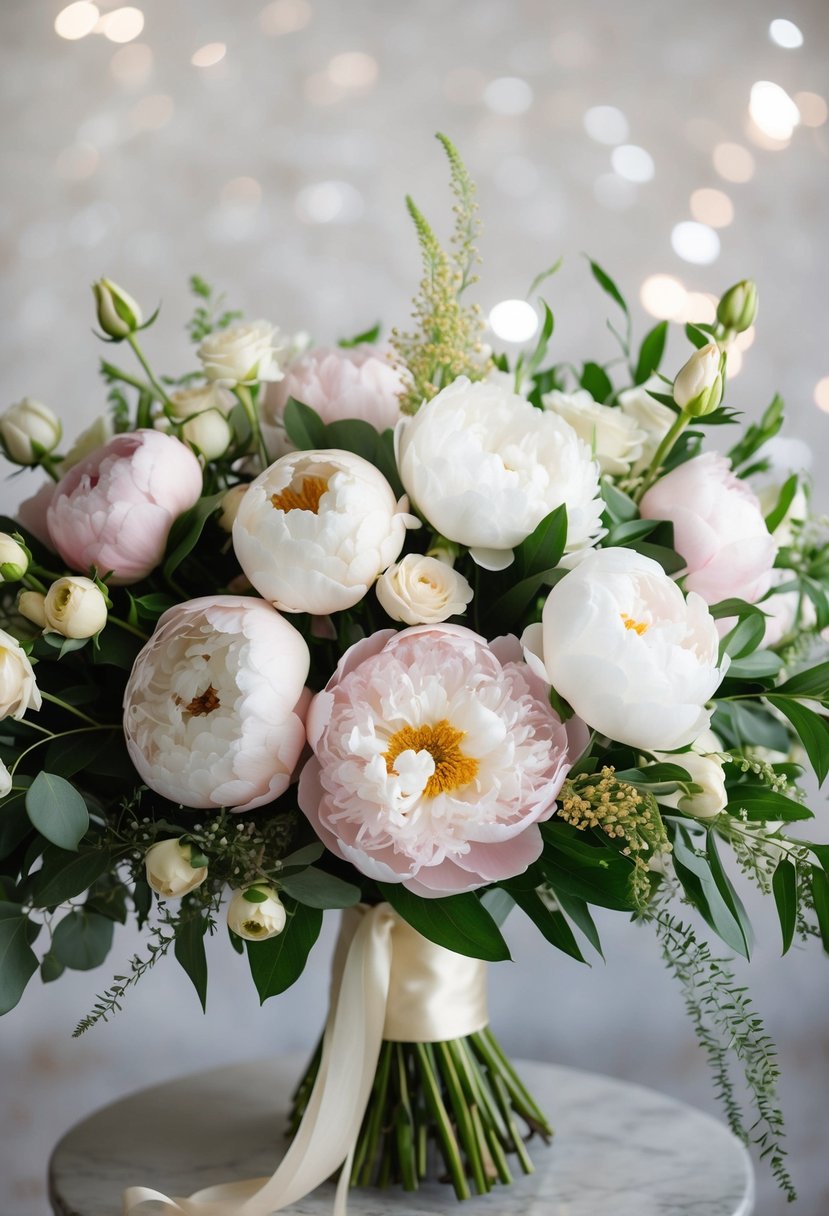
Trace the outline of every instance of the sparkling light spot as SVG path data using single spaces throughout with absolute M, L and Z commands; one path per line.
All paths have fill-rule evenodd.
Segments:
M 645 149 L 635 145 L 620 145 L 614 149 L 611 158 L 612 167 L 617 174 L 629 181 L 640 183 L 648 182 L 653 178 L 655 170 L 653 159 Z
M 622 144 L 629 138 L 629 126 L 627 118 L 621 110 L 614 106 L 608 105 L 596 105 L 587 110 L 583 118 L 584 127 L 588 135 L 596 142 L 607 145 L 615 145 Z
M 348 90 L 360 90 L 370 88 L 376 81 L 379 74 L 379 65 L 374 57 L 362 51 L 350 51 L 337 54 L 330 59 L 327 70 L 329 78 L 335 85 Z
M 640 289 L 640 301 L 647 312 L 656 318 L 672 320 L 680 317 L 686 307 L 687 293 L 681 282 L 672 276 L 661 274 L 654 274 L 645 279 Z
M 636 184 L 619 176 L 615 173 L 607 173 L 598 177 L 594 183 L 593 190 L 594 196 L 601 205 L 609 209 L 619 211 L 628 209 L 635 204 L 637 196 Z
M 312 19 L 311 5 L 305 0 L 275 0 L 261 11 L 259 19 L 260 27 L 265 34 L 272 36 L 281 36 L 296 32 L 306 27 Z
M 124 46 L 113 54 L 109 67 L 111 75 L 120 83 L 129 87 L 138 87 L 146 81 L 152 69 L 153 61 L 153 52 L 148 45 L 141 43 L 135 43 Z
M 794 94 L 794 101 L 799 110 L 802 124 L 809 127 L 819 127 L 826 123 L 829 112 L 826 100 L 819 94 L 807 91 L 803 91 Z
M 754 158 L 749 150 L 736 143 L 724 142 L 716 145 L 712 156 L 714 168 L 719 175 L 726 180 L 739 183 L 746 182 L 752 178 L 755 168 Z
M 690 200 L 690 210 L 694 219 L 713 228 L 726 227 L 733 221 L 734 215 L 733 203 L 727 194 L 719 190 L 711 188 L 703 188 L 693 191 Z
M 694 324 L 709 324 L 715 322 L 716 314 L 717 298 L 710 294 L 698 292 L 688 292 L 684 308 L 681 315 L 676 319 Z
M 692 221 L 683 221 L 674 226 L 671 235 L 671 243 L 676 254 L 684 260 L 694 264 L 707 265 L 715 261 L 720 254 L 720 240 L 715 230 L 707 225 Z
M 143 98 L 134 106 L 130 113 L 130 120 L 135 131 L 160 129 L 171 120 L 174 110 L 174 101 L 169 95 L 161 94 L 154 94 Z
M 505 76 L 496 78 L 487 84 L 484 91 L 484 102 L 492 112 L 505 116 L 518 116 L 528 111 L 533 101 L 533 92 L 529 84 L 521 78 Z
M 295 202 L 295 210 L 300 220 L 309 223 L 327 224 L 336 222 L 349 223 L 359 218 L 363 211 L 363 199 L 359 191 L 347 182 L 332 180 L 313 184 L 305 187 L 298 193 Z
M 94 145 L 84 142 L 78 142 L 62 150 L 56 161 L 56 170 L 61 179 L 78 181 L 88 178 L 95 172 L 100 162 L 100 156 Z
M 488 320 L 491 330 L 502 340 L 514 343 L 522 343 L 530 340 L 537 333 L 539 321 L 535 308 L 526 300 L 510 299 L 499 302 L 491 309 Z
M 788 19 L 779 18 L 771 21 L 769 28 L 769 36 L 772 42 L 784 49 L 796 49 L 802 46 L 804 40 L 802 32 L 796 24 Z
M 54 29 L 59 36 L 67 40 L 78 40 L 92 33 L 99 20 L 100 14 L 96 5 L 85 0 L 78 0 L 60 11 L 54 21 Z
M 751 88 L 749 111 L 752 120 L 764 134 L 775 140 L 788 140 L 800 119 L 800 113 L 794 101 L 782 87 L 770 81 L 758 81 Z
M 227 48 L 225 43 L 219 42 L 216 42 L 207 44 L 196 51 L 191 58 L 191 63 L 195 66 L 201 68 L 211 67 L 219 63 L 225 57 Z
M 816 385 L 814 391 L 814 400 L 817 406 L 823 411 L 829 413 L 829 376 L 825 376 L 820 379 Z
M 144 16 L 141 10 L 132 6 L 126 6 L 113 10 L 102 17 L 99 28 L 110 41 L 117 43 L 129 43 L 140 35 L 144 27 Z

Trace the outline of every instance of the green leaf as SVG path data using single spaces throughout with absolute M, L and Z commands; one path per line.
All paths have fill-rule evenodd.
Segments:
M 65 969 L 64 964 L 60 962 L 53 953 L 49 952 L 43 958 L 40 965 L 40 972 L 42 983 L 47 984 L 56 980 L 64 973 Z
M 759 650 L 731 663 L 728 670 L 728 678 L 732 680 L 737 679 L 752 681 L 772 678 L 779 674 L 783 664 L 779 656 L 771 651 Z
M 4 859 L 12 854 L 32 830 L 32 826 L 25 807 L 25 794 L 21 792 L 8 797 L 0 803 L 0 860 Z
M 654 544 L 646 540 L 637 540 L 630 542 L 627 546 L 643 555 L 651 558 L 660 564 L 665 572 L 670 575 L 676 574 L 685 569 L 686 562 L 676 551 L 663 545 Z
M 216 493 L 202 497 L 191 508 L 176 519 L 170 531 L 163 568 L 164 577 L 170 578 L 182 562 L 194 548 L 198 542 L 208 519 L 218 508 L 227 491 L 221 490 Z
M 62 919 L 55 928 L 52 940 L 52 952 L 61 963 L 72 970 L 90 970 L 101 964 L 109 952 L 112 943 L 114 926 L 111 920 L 82 909 L 75 909 Z
M 735 659 L 739 659 L 754 652 L 762 643 L 766 627 L 764 617 L 752 615 L 743 618 L 725 636 L 721 641 L 719 650 L 720 660 L 726 654 Z
M 536 527 L 515 550 L 515 560 L 517 568 L 523 577 L 542 574 L 556 567 L 560 561 L 566 545 L 568 525 L 566 507 L 562 504 L 544 517 Z
M 742 750 L 747 746 L 761 746 L 776 751 L 788 752 L 790 743 L 787 727 L 764 708 L 747 702 L 729 702 L 721 701 L 716 703 L 715 715 L 712 721 L 712 728 L 718 736 L 725 738 L 730 744 Z
M 697 853 L 686 830 L 677 826 L 673 834 L 673 860 L 676 873 L 686 895 L 717 935 L 733 949 L 745 957 L 750 957 L 748 940 L 733 900 L 725 899 L 713 874 L 710 851 L 706 856 Z
M 208 927 L 207 919 L 201 915 L 187 913 L 180 918 L 176 927 L 176 935 L 174 947 L 175 957 L 192 982 L 203 1010 L 206 1011 L 206 1004 L 208 973 L 204 942 L 204 937 Z
M 829 772 L 829 724 L 826 719 L 805 706 L 787 696 L 769 694 L 766 699 L 788 718 L 801 741 L 820 784 L 822 784 Z
M 644 338 L 639 351 L 634 377 L 634 385 L 640 385 L 659 369 L 663 356 L 667 338 L 668 326 L 667 321 L 659 321 Z
M 304 846 L 283 858 L 280 864 L 281 872 L 286 872 L 294 867 L 301 868 L 311 865 L 322 857 L 325 850 L 321 842 L 315 841 Z
M 811 890 L 816 914 L 824 950 L 829 954 L 829 879 L 824 869 L 811 865 Z
M 548 942 L 566 954 L 580 962 L 586 962 L 568 922 L 560 911 L 553 911 L 547 906 L 534 888 L 514 880 L 503 885 L 518 905 L 533 922 Z
M 604 403 L 613 393 L 613 384 L 609 377 L 602 367 L 596 363 L 588 361 L 584 364 L 579 383 L 581 388 L 587 391 L 597 402 Z
M 85 892 L 110 868 L 110 857 L 101 849 L 74 851 L 68 851 L 49 845 L 44 851 L 42 867 L 34 877 L 32 892 L 34 906 L 41 908 L 55 907 Z
M 796 926 L 797 912 L 797 873 L 795 865 L 784 857 L 777 865 L 772 880 L 772 888 L 781 928 L 783 944 L 783 955 L 787 953 L 792 943 Z
M 602 288 L 618 305 L 627 317 L 628 313 L 628 307 L 621 293 L 616 285 L 610 277 L 595 261 L 588 259 L 593 276 L 598 283 Z
M 338 346 L 343 349 L 350 349 L 365 344 L 374 344 L 378 341 L 381 331 L 381 323 L 378 321 L 374 326 L 362 332 L 351 338 L 338 340 Z
M 0 902 L 0 1016 L 17 1005 L 30 979 L 39 966 L 31 945 L 37 935 L 39 927 L 29 921 L 20 906 L 6 902 Z
M 633 906 L 630 887 L 631 863 L 618 852 L 602 844 L 595 846 L 564 831 L 562 824 L 548 823 L 540 825 L 545 847 L 540 863 L 542 870 L 556 897 L 560 901 L 562 895 L 574 897 L 596 905 L 618 910 L 631 910 Z
M 509 949 L 494 920 L 473 892 L 443 898 L 425 899 L 410 892 L 400 884 L 378 883 L 381 894 L 399 915 L 430 941 L 457 953 L 490 961 L 510 960 Z
M 727 453 L 735 470 L 744 464 L 770 439 L 780 431 L 784 420 L 784 404 L 781 397 L 777 393 L 765 411 L 759 423 L 748 425 L 741 440 Z
M 56 737 L 47 746 L 43 760 L 43 766 L 46 771 L 67 778 L 87 768 L 102 750 L 109 747 L 110 741 L 106 732 L 90 732 L 80 734 L 72 734 Z
M 798 490 L 799 478 L 795 472 L 786 480 L 781 488 L 776 505 L 773 509 L 765 518 L 766 525 L 769 533 L 773 533 L 785 517 Z
M 754 604 L 748 602 L 738 598 L 730 598 L 709 606 L 709 612 L 716 619 L 735 617 L 741 620 L 753 616 L 765 619 L 762 610 Z
M 292 875 L 282 876 L 279 881 L 282 889 L 300 903 L 314 908 L 327 909 L 344 908 L 353 906 L 360 902 L 361 892 L 359 887 L 324 871 L 311 866 Z
M 322 923 L 322 911 L 305 905 L 297 904 L 286 896 L 284 901 L 288 917 L 285 928 L 278 936 L 259 942 L 246 942 L 251 973 L 261 1002 L 286 990 L 297 980 L 304 970 L 308 956 L 318 937 Z
M 740 818 L 744 813 L 750 821 L 767 821 L 780 820 L 786 822 L 798 821 L 813 818 L 812 812 L 804 805 L 759 783 L 748 783 L 731 786 L 728 792 L 728 812 Z
M 818 699 L 829 696 L 829 661 L 818 664 L 806 670 L 799 672 L 775 689 L 775 694 L 793 697 L 814 698 Z
M 618 524 L 613 527 L 603 542 L 606 547 L 625 546 L 642 539 L 655 531 L 662 521 L 647 519 L 633 519 Z
M 599 955 L 603 958 L 603 954 L 599 934 L 586 902 L 578 898 L 559 891 L 556 896 L 557 901 L 565 914 L 583 934 Z
M 707 855 L 714 882 L 724 903 L 734 917 L 740 928 L 745 946 L 745 956 L 749 959 L 752 943 L 752 928 L 744 906 L 725 871 L 721 861 L 716 843 L 716 834 L 709 830 L 707 837 Z
M 687 338 L 696 349 L 700 349 L 710 343 L 712 339 L 710 333 L 705 332 L 702 328 L 693 324 L 689 323 L 685 325 L 685 333 Z
M 38 774 L 26 794 L 26 809 L 32 824 L 47 840 L 61 848 L 75 851 L 89 827 L 89 814 L 83 798 L 76 788 L 62 777 L 43 771 Z
M 554 328 L 554 316 L 547 303 L 542 298 L 540 302 L 542 306 L 544 315 L 542 324 L 534 351 L 522 369 L 522 378 L 533 378 L 546 354 Z
M 633 499 L 613 485 L 609 478 L 604 477 L 601 484 L 601 493 L 606 505 L 611 524 L 615 524 L 637 519 L 639 512 L 638 506 Z
M 287 435 L 299 450 L 325 449 L 326 445 L 326 426 L 314 410 L 293 398 L 289 398 L 284 410 L 283 419 Z

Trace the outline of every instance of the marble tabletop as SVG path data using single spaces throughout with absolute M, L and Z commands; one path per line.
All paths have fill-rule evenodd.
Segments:
M 753 1169 L 744 1147 L 713 1118 L 648 1089 L 573 1069 L 526 1063 L 518 1068 L 557 1127 L 553 1146 L 532 1145 L 535 1174 L 462 1205 L 458 1216 L 663 1216 L 748 1216 L 753 1211 Z M 118 1216 L 122 1189 L 129 1185 L 148 1185 L 172 1195 L 185 1195 L 208 1185 L 271 1172 L 277 1162 L 290 1092 L 302 1066 L 298 1058 L 286 1057 L 206 1071 L 142 1091 L 101 1110 L 72 1128 L 56 1147 L 50 1165 L 50 1195 L 55 1216 Z M 348 1207 L 352 1216 L 444 1216 L 456 1210 L 450 1189 L 436 1182 L 411 1196 L 395 1191 L 354 1191 Z M 330 1182 L 287 1211 L 298 1216 L 329 1216 L 335 1190 Z

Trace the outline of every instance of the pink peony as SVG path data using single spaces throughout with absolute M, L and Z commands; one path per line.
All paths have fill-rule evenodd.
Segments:
M 164 797 L 192 808 L 232 807 L 242 812 L 272 801 L 286 790 L 305 744 L 302 716 L 307 706 L 304 686 L 309 667 L 309 650 L 298 631 L 262 600 L 233 596 L 214 596 L 180 603 L 163 614 L 153 635 L 136 659 L 124 696 L 124 726 L 129 754 L 144 783 Z
M 170 529 L 175 519 L 197 501 L 203 489 L 200 464 L 191 450 L 176 438 L 150 429 L 117 435 L 72 468 L 58 483 L 47 512 L 48 528 L 54 546 L 71 569 L 85 572 L 93 565 L 102 576 L 113 570 L 113 584 L 132 584 L 149 574 L 162 560 Z
M 325 845 L 369 877 L 386 882 L 401 882 L 418 896 L 433 897 L 468 891 L 521 873 L 539 857 L 543 844 L 537 824 L 553 814 L 558 793 L 571 764 L 567 731 L 551 708 L 544 683 L 526 667 L 516 638 L 502 638 L 491 644 L 463 626 L 434 625 L 377 633 L 349 649 L 326 688 L 312 700 L 307 719 L 308 739 L 313 751 L 300 776 L 299 804 Z
M 314 409 L 326 424 L 345 419 L 364 419 L 380 432 L 395 426 L 400 417 L 399 394 L 406 388 L 400 373 L 389 361 L 381 349 L 365 345 L 349 349 L 319 347 L 311 350 L 290 364 L 284 378 L 269 389 L 264 411 L 266 437 L 275 458 L 292 448 L 285 438 L 282 417 L 287 400 L 291 397 Z
M 643 518 L 665 520 L 673 522 L 675 548 L 687 564 L 683 573 L 685 589 L 698 593 L 710 605 L 734 596 L 754 603 L 769 590 L 778 545 L 768 532 L 758 498 L 750 487 L 733 473 L 729 462 L 724 456 L 712 452 L 692 458 L 658 480 L 642 498 L 639 509 Z

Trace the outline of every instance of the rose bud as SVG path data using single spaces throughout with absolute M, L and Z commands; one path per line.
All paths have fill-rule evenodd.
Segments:
M 742 280 L 730 288 L 720 299 L 717 309 L 717 319 L 724 328 L 734 333 L 744 332 L 752 326 L 756 318 L 758 306 L 758 296 L 756 283 L 752 280 Z
M 192 863 L 192 846 L 175 837 L 158 842 L 150 847 L 145 856 L 145 865 L 147 882 L 155 893 L 165 898 L 180 898 L 192 891 L 204 882 L 208 872 L 207 866 L 194 867 Z
M 278 935 L 283 931 L 286 921 L 286 911 L 277 893 L 273 888 L 265 886 L 253 886 L 234 892 L 228 908 L 227 917 L 228 926 L 236 934 L 246 940 L 253 941 L 265 940 Z
M 220 505 L 221 509 L 218 519 L 218 523 L 222 530 L 230 535 L 242 500 L 248 489 L 249 483 L 243 482 L 230 488 L 223 497 Z
M 473 595 L 472 588 L 466 578 L 447 564 L 433 557 L 410 553 L 399 562 L 389 567 L 380 577 L 375 588 L 378 600 L 391 619 L 410 625 L 441 623 L 453 616 L 463 614 Z
M 180 436 L 207 461 L 217 460 L 226 453 L 233 439 L 233 432 L 225 417 L 218 410 L 212 409 L 190 416 L 181 426 Z
M 98 633 L 106 625 L 108 608 L 105 597 L 95 582 L 85 576 L 67 576 L 54 581 L 46 595 L 43 608 L 47 628 L 67 638 L 86 639 Z
M 18 598 L 17 610 L 24 617 L 42 629 L 46 627 L 45 607 L 45 596 L 39 592 L 31 591 L 22 591 Z
M 116 341 L 120 341 L 137 331 L 142 326 L 143 316 L 140 306 L 129 294 L 112 281 L 104 278 L 97 281 L 92 288 L 95 297 L 98 323 L 105 334 Z
M 26 573 L 29 563 L 29 555 L 20 543 L 7 533 L 0 533 L 0 582 L 19 582 Z
M 709 343 L 703 347 L 695 351 L 676 376 L 673 387 L 673 396 L 676 404 L 683 410 L 695 418 L 712 413 L 721 402 L 723 389 L 723 363 L 720 351 L 716 343 Z
M 27 396 L 18 403 L 11 406 L 0 418 L 0 435 L 7 457 L 15 463 L 22 465 L 37 465 L 42 455 L 51 452 L 61 440 L 62 427 L 54 412 L 45 405 Z

